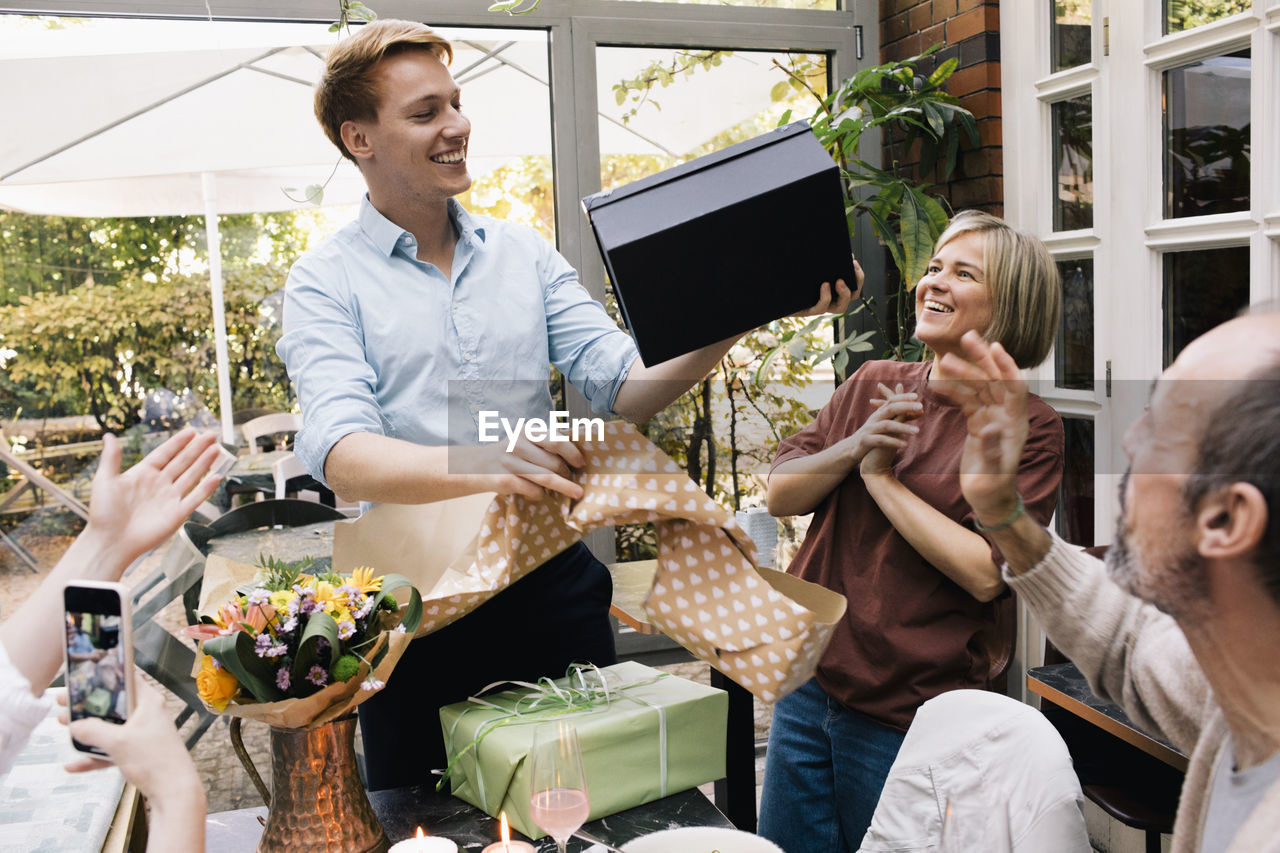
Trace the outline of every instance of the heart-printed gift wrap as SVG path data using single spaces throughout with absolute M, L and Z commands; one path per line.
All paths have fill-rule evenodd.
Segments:
M 424 505 L 379 505 L 357 520 L 336 526 L 333 565 L 340 572 L 362 565 L 393 566 L 421 590 L 424 609 L 419 637 L 448 625 L 600 526 L 654 522 L 659 547 L 658 566 L 645 606 L 650 623 L 763 700 L 772 703 L 810 678 L 847 603 L 842 595 L 776 570 L 757 567 L 756 547 L 731 514 L 709 497 L 671 460 L 629 423 L 609 422 L 600 440 L 578 442 L 587 464 L 573 474 L 585 493 L 578 501 L 551 492 L 537 501 L 514 495 L 481 495 Z

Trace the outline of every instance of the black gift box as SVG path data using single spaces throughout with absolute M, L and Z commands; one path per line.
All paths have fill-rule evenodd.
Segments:
M 819 300 L 821 282 L 842 279 L 852 287 L 855 279 L 838 168 L 805 122 L 797 122 L 612 190 L 582 199 L 625 321 L 635 339 L 645 364 L 655 364 L 807 308 Z

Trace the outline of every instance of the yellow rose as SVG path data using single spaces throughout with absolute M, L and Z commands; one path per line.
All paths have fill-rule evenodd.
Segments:
M 229 701 L 239 693 L 239 684 L 236 678 L 224 668 L 217 666 L 211 656 L 205 655 L 202 660 L 201 670 L 196 677 L 198 694 L 203 701 L 220 713 L 224 711 Z

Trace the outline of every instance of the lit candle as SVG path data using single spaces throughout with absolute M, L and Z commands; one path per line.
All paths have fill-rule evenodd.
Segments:
M 486 847 L 481 853 L 536 853 L 534 846 L 526 842 L 518 840 L 510 841 L 510 833 L 505 811 L 500 811 L 500 832 L 501 840 Z
M 415 837 L 396 842 L 387 853 L 458 853 L 458 848 L 455 842 L 445 838 L 439 837 L 426 836 L 421 827 L 418 827 Z

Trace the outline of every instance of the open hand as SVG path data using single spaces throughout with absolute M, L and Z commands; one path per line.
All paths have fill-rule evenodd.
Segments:
M 1016 505 L 1016 477 L 1021 454 L 1029 432 L 1027 416 L 1027 387 L 1016 364 L 999 343 L 988 343 L 971 330 L 961 340 L 962 356 L 950 352 L 943 357 L 941 366 L 950 379 L 937 384 L 936 390 L 961 406 L 968 420 L 968 432 L 962 454 L 960 473 L 961 490 L 981 522 L 992 524 L 1007 516 Z
M 105 434 L 103 450 L 91 492 L 89 528 L 131 559 L 163 542 L 217 488 L 218 478 L 206 475 L 217 458 L 216 434 L 210 433 L 198 434 L 189 427 L 177 433 L 152 451 L 137 464 L 122 474 L 120 468 L 122 454 L 119 440 L 112 434 Z

